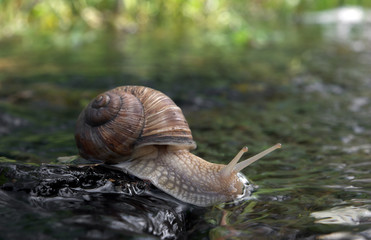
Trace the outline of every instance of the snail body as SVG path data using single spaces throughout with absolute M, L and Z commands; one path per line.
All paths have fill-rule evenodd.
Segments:
M 164 94 L 151 88 L 139 86 L 123 86 L 111 90 L 99 95 L 83 110 L 78 119 L 76 126 L 75 137 L 79 153 L 83 158 L 101 160 L 108 164 L 114 164 L 133 175 L 145 180 L 149 180 L 154 185 L 165 192 L 185 202 L 200 206 L 208 206 L 213 204 L 232 200 L 243 193 L 244 185 L 239 172 L 244 168 L 261 157 L 281 146 L 278 144 L 247 160 L 237 163 L 247 149 L 245 146 L 228 165 L 211 163 L 194 155 L 190 151 L 196 148 L 196 144 L 193 140 L 188 124 L 180 108 L 168 97 Z

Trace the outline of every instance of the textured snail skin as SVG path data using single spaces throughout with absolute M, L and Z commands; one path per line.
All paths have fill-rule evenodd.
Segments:
M 150 180 L 155 186 L 167 193 L 185 202 L 200 206 L 208 206 L 217 203 L 231 200 L 243 193 L 243 184 L 237 175 L 238 171 L 230 170 L 223 170 L 227 165 L 210 163 L 194 155 L 188 151 L 196 148 L 191 132 L 180 108 L 165 94 L 150 88 L 138 86 L 123 86 L 111 90 L 97 96 L 81 113 L 76 125 L 75 139 L 81 156 L 87 159 L 97 159 L 117 166 L 142 179 Z
M 221 177 L 220 172 L 225 165 L 211 163 L 198 157 L 186 150 L 175 147 L 167 146 L 149 146 L 142 149 L 142 153 L 134 154 L 132 159 L 121 163 L 115 166 L 121 167 L 130 173 L 140 178 L 150 180 L 156 186 L 165 192 L 185 202 L 200 206 L 208 206 L 220 202 L 230 201 L 242 193 L 243 189 L 243 185 L 236 173 L 231 175 L 227 178 Z

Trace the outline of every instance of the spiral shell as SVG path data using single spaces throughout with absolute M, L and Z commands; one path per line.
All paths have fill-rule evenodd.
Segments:
M 138 86 L 123 86 L 108 91 L 99 95 L 93 100 L 89 104 L 80 115 L 76 126 L 75 137 L 81 156 L 88 159 L 98 159 L 107 162 L 116 162 L 130 156 L 134 149 L 149 145 L 172 145 L 189 150 L 197 148 L 192 138 L 192 134 L 180 108 L 168 97 L 164 94 L 151 88 Z

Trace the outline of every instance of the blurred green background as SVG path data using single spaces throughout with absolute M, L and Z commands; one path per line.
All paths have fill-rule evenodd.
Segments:
M 0 0 L 0 30 L 1 56 L 0 68 L 2 72 L 19 72 L 19 68 L 26 68 L 37 63 L 39 67 L 28 73 L 52 73 L 60 71 L 66 72 L 95 73 L 118 71 L 132 72 L 146 77 L 152 73 L 154 67 L 169 67 L 168 71 L 176 71 L 175 66 L 167 66 L 168 62 L 185 67 L 195 68 L 200 67 L 194 62 L 199 61 L 199 66 L 212 61 L 217 61 L 221 64 L 235 64 L 233 54 L 258 48 L 268 48 L 272 45 L 283 44 L 287 46 L 303 38 L 310 44 L 311 38 L 316 39 L 319 34 L 310 32 L 304 35 L 300 30 L 303 26 L 304 15 L 309 12 L 330 9 L 336 7 L 352 5 L 371 6 L 370 1 L 354 0 L 327 0 L 321 1 L 307 0 L 303 1 L 295 0 L 229 1 L 224 0 L 206 1 L 193 0 L 189 1 L 160 1 L 112 0 L 106 1 L 92 0 L 62 1 L 44 0 L 40 1 Z M 212 59 L 216 52 L 220 56 L 218 60 Z M 124 61 L 129 57 L 130 61 Z
M 0 21 L 2 25 L 0 32 L 2 42 L 11 41 L 17 39 L 22 47 L 43 48 L 51 47 L 55 50 L 66 48 L 75 48 L 92 42 L 107 34 L 115 34 L 116 40 L 131 34 L 141 34 L 145 32 L 156 32 L 164 37 L 180 40 L 186 37 L 196 37 L 198 44 L 209 44 L 231 48 L 251 46 L 262 46 L 271 42 L 278 42 L 284 40 L 283 28 L 292 27 L 300 27 L 300 16 L 309 11 L 319 11 L 341 6 L 358 5 L 365 7 L 371 7 L 370 1 L 354 0 L 326 0 L 322 1 L 306 0 L 302 1 L 296 0 L 229 1 L 222 0 L 208 1 L 198 1 L 194 0 L 186 1 L 174 0 L 166 1 L 126 0 L 104 1 L 96 0 L 86 1 L 82 0 L 72 1 L 63 0 L 59 1 L 46 0 L 40 1 L 19 1 L 3 0 L 0 3 Z M 42 38 L 35 42 L 34 37 Z
M 279 101 L 287 99 L 294 100 L 285 108 L 289 115 L 297 102 L 297 80 L 309 75 L 313 81 L 323 80 L 330 83 L 340 80 L 332 77 L 334 66 L 353 55 L 357 47 L 368 46 L 357 24 L 342 40 L 341 32 L 336 30 L 340 20 L 330 11 L 349 7 L 359 13 L 371 5 L 370 1 L 300 1 L 294 0 L 248 1 L 200 0 L 182 1 L 144 1 L 126 0 L 106 1 L 90 0 L 62 1 L 46 0 L 40 1 L 0 0 L 0 85 L 1 135 L 0 154 L 9 159 L 21 159 L 32 162 L 50 162 L 57 157 L 76 153 L 73 137 L 74 124 L 80 110 L 98 93 L 117 86 L 128 84 L 145 85 L 163 91 L 171 97 L 182 107 L 196 137 L 199 153 L 216 158 L 233 156 L 236 146 L 247 145 L 254 147 L 255 141 L 259 147 L 263 141 L 267 146 L 276 141 L 289 140 L 277 133 L 277 140 L 265 132 L 267 127 L 253 120 L 262 117 L 272 118 L 264 110 L 265 103 L 288 104 Z M 209 136 L 202 124 L 209 126 L 210 114 L 214 114 L 210 135 L 215 134 L 220 138 Z M 204 119 L 191 117 L 206 109 L 216 112 L 204 112 Z M 314 14 L 322 12 L 331 18 L 326 22 Z M 235 133 L 236 122 L 241 122 L 240 132 Z M 242 135 L 247 128 L 253 136 Z M 226 136 L 225 128 L 230 129 L 231 137 Z M 226 120 L 222 117 L 237 115 Z M 291 133 L 285 130 L 288 137 Z

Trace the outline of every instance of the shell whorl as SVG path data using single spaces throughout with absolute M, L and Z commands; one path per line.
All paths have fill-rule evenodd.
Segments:
M 76 128 L 75 137 L 81 156 L 88 159 L 98 159 L 108 162 L 116 162 L 116 159 L 122 159 L 130 156 L 134 149 L 149 145 L 174 145 L 186 149 L 195 149 L 196 145 L 192 138 L 191 132 L 180 108 L 168 97 L 164 94 L 151 88 L 136 86 L 125 86 L 116 88 L 99 95 L 82 111 L 77 122 Z
M 111 159 L 115 159 L 121 156 L 130 155 L 133 146 L 140 134 L 144 125 L 143 110 L 142 106 L 138 98 L 130 94 L 108 91 L 98 96 L 92 101 L 88 105 L 79 116 L 76 127 L 75 137 L 81 156 L 90 159 L 98 159 L 102 160 Z

